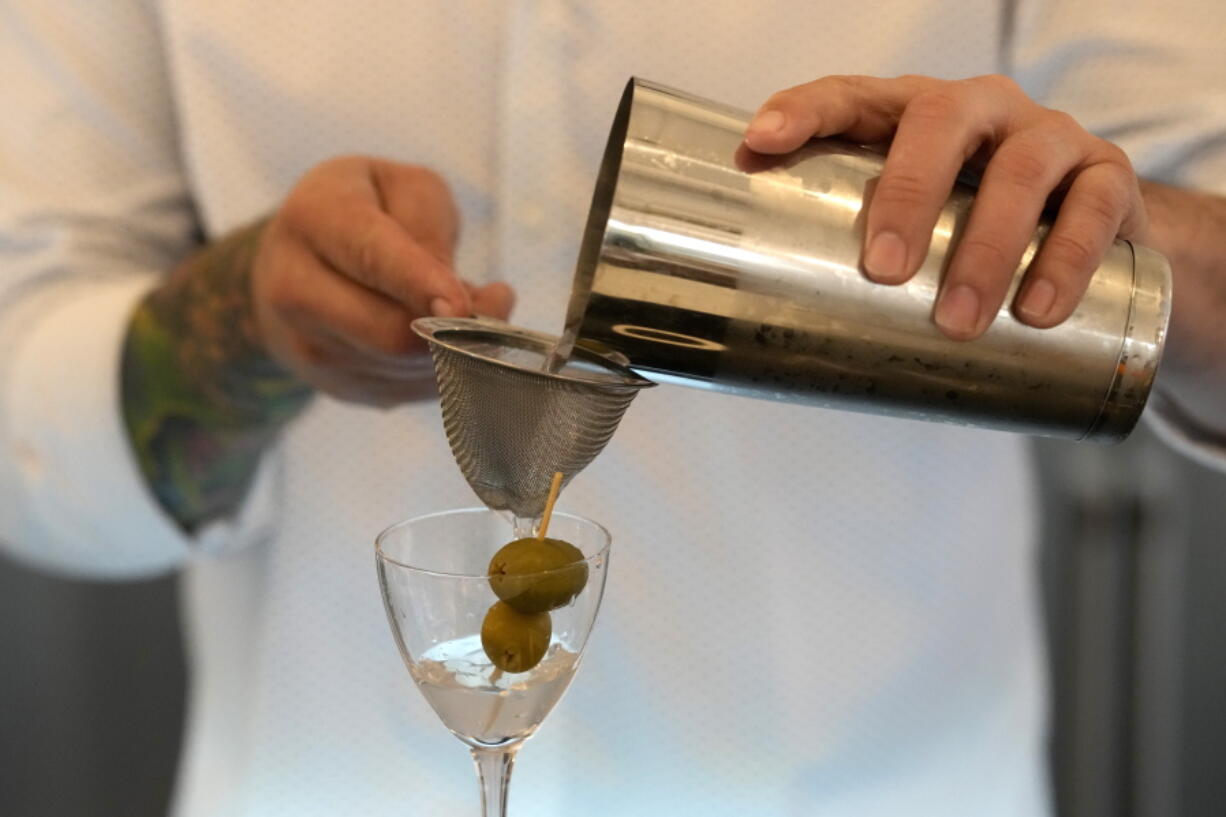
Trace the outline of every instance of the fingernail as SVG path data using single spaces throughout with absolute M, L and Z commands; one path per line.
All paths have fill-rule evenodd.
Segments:
M 967 284 L 960 284 L 942 296 L 938 303 L 935 314 L 935 321 L 939 327 L 947 333 L 954 336 L 968 336 L 974 333 L 978 323 L 980 300 L 975 290 Z
M 864 263 L 868 277 L 878 282 L 899 282 L 906 274 L 907 248 L 901 236 L 891 231 L 883 231 L 873 237 L 865 254 Z
M 747 130 L 756 133 L 769 134 L 773 134 L 782 130 L 787 122 L 786 117 L 782 112 L 775 110 L 768 110 L 757 114 L 750 123 Z
M 1033 320 L 1040 320 L 1046 316 L 1056 301 L 1056 290 L 1054 286 L 1049 280 L 1040 278 L 1029 284 L 1018 306 L 1018 311 L 1026 318 Z
M 429 304 L 430 314 L 436 317 L 454 317 L 455 313 L 449 301 L 445 298 L 440 296 L 432 299 Z

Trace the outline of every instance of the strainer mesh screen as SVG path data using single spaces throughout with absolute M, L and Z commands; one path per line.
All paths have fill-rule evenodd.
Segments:
M 564 484 L 591 462 L 608 443 L 629 404 L 647 382 L 626 371 L 624 382 L 618 382 L 606 372 L 601 380 L 553 375 L 504 361 L 498 362 L 434 340 L 448 338 L 441 332 L 429 339 L 439 389 L 444 427 L 456 462 L 472 488 L 486 505 L 497 510 L 508 510 L 520 518 L 534 518 L 543 511 L 554 471 L 564 473 Z M 496 335 L 482 332 L 483 353 L 496 343 Z M 523 343 L 522 335 L 515 337 L 515 347 Z

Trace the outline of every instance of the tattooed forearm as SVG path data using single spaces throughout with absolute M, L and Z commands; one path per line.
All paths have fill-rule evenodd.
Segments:
M 251 298 L 250 273 L 263 223 L 257 224 L 235 233 L 193 255 L 141 303 L 130 321 L 122 355 L 123 416 L 142 472 L 161 505 L 187 532 L 234 511 L 249 488 L 261 455 L 283 425 L 295 416 L 310 398 L 311 389 L 286 371 L 265 353 L 259 341 Z

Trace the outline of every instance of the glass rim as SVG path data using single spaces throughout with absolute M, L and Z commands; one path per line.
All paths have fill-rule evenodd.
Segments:
M 484 506 L 476 506 L 432 512 L 404 519 L 385 528 L 375 538 L 376 557 L 379 561 L 391 564 L 417 574 L 449 578 L 487 581 L 490 574 L 459 573 L 430 569 L 416 566 L 392 557 L 383 550 L 383 542 L 396 531 L 412 524 L 438 517 L 483 514 L 501 516 L 500 512 Z M 564 518 L 588 524 L 594 527 L 603 535 L 604 543 L 597 551 L 579 562 L 573 562 L 562 567 L 522 574 L 526 576 L 546 576 L 573 570 L 576 564 L 591 564 L 609 552 L 612 541 L 611 533 L 601 524 L 578 514 L 555 510 L 551 518 Z

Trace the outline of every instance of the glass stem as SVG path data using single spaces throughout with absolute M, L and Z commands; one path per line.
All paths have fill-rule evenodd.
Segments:
M 513 764 L 518 746 L 509 748 L 486 750 L 472 749 L 471 752 L 476 766 L 482 793 L 482 817 L 506 817 L 506 809 L 509 781 Z

